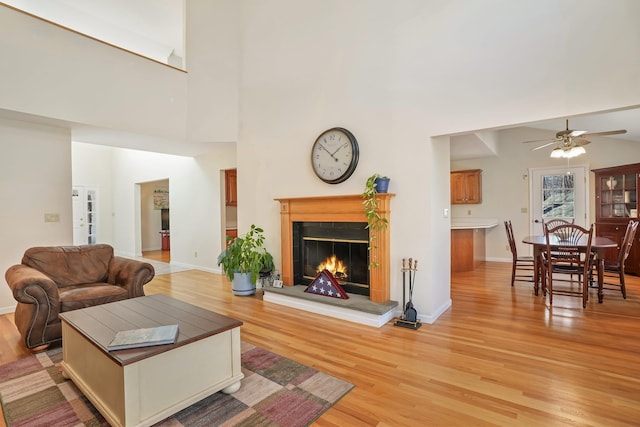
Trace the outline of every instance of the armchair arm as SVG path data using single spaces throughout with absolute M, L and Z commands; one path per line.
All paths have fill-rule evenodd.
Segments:
M 155 271 L 152 265 L 148 263 L 122 257 L 114 256 L 109 264 L 108 279 L 108 283 L 124 287 L 128 290 L 129 298 L 144 296 L 143 286 L 154 278 Z
M 12 266 L 8 269 L 5 275 L 6 280 L 13 293 L 14 298 L 21 303 L 43 306 L 37 311 L 41 313 L 47 313 L 47 321 L 52 321 L 57 320 L 59 312 L 60 302 L 59 298 L 58 287 L 55 282 L 43 273 L 35 269 L 22 264 Z

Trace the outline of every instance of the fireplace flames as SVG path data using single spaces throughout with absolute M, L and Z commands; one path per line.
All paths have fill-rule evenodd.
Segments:
M 325 261 L 321 263 L 317 266 L 316 270 L 317 274 L 326 269 L 338 280 L 346 280 L 348 276 L 347 272 L 347 268 L 342 261 L 337 258 L 335 254 L 328 257 Z

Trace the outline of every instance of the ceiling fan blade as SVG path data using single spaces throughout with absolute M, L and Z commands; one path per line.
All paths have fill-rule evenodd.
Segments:
M 623 134 L 627 133 L 627 130 L 615 130 L 613 131 L 596 132 L 583 134 L 580 136 L 597 136 L 612 135 Z
M 533 151 L 538 150 L 554 144 L 556 143 L 556 141 L 552 141 L 545 144 L 531 149 L 531 151 Z M 528 141 L 531 142 L 535 142 L 533 141 Z
M 553 143 L 557 142 L 557 139 L 554 139 L 546 138 L 544 139 L 532 140 L 526 141 L 522 141 L 522 143 L 535 143 L 546 142 Z
M 574 137 L 582 136 L 583 135 L 587 134 L 587 131 L 577 130 L 573 130 L 569 132 L 568 136 L 573 138 Z
M 583 146 L 588 144 L 592 142 L 591 141 L 584 139 L 580 138 L 576 138 L 572 140 L 575 146 Z

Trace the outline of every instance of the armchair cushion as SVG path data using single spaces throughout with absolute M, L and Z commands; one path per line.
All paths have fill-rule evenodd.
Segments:
M 40 347 L 61 339 L 61 329 L 58 313 L 136 297 L 144 295 L 143 286 L 153 279 L 155 272 L 150 263 L 114 256 L 112 246 L 104 244 L 96 245 L 40 247 L 29 248 L 23 256 L 22 263 L 9 268 L 4 276 L 18 303 L 15 314 L 15 322 L 27 348 Z

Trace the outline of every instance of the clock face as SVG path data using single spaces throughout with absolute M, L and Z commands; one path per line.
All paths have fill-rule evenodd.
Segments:
M 311 160 L 313 169 L 317 176 L 326 183 L 335 184 L 343 182 L 353 174 L 357 165 L 359 156 L 359 149 L 357 141 L 351 132 L 343 128 L 336 127 L 325 131 L 318 137 L 313 145 L 311 155 Z

